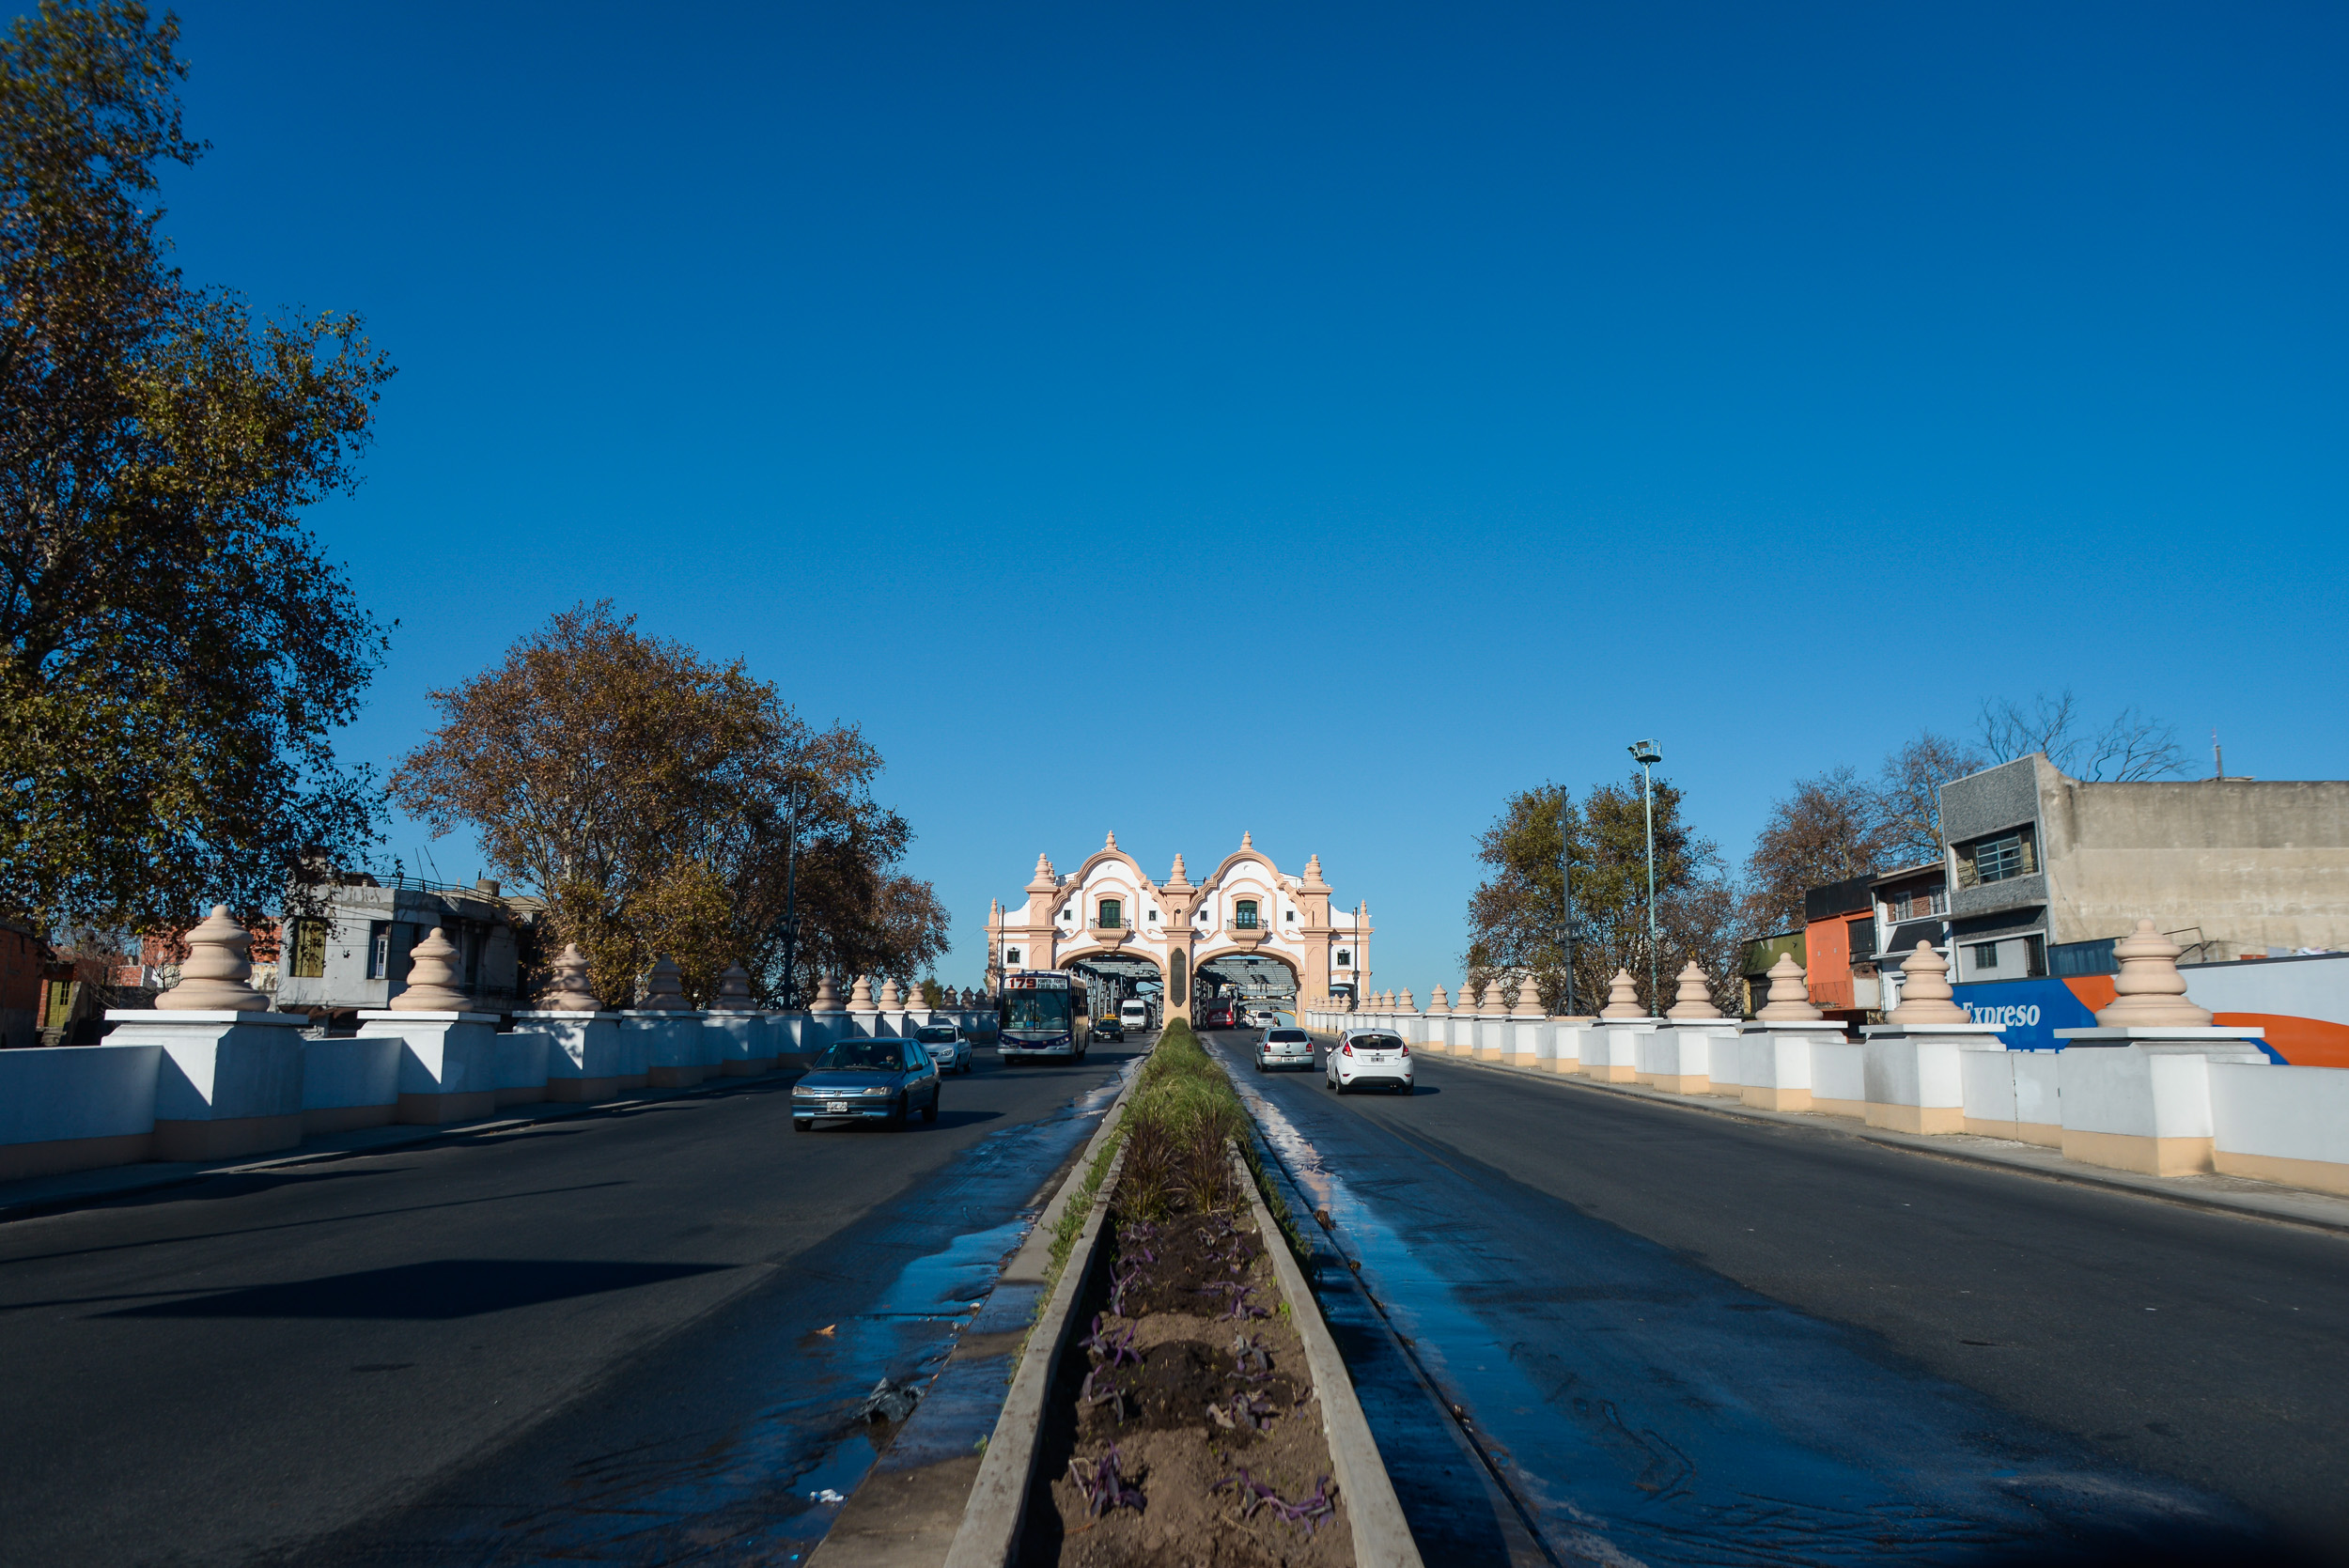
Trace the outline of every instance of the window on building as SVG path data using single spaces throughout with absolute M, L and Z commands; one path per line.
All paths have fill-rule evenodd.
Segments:
M 303 919 L 292 922 L 292 933 L 288 955 L 288 966 L 287 971 L 291 977 L 320 978 L 324 976 L 328 923 L 319 919 Z
M 1122 927 L 1122 900 L 1115 898 L 1104 898 L 1099 901 L 1099 927 L 1106 929 L 1115 929 Z
M 2047 972 L 2046 938 L 2042 935 L 2034 934 L 2024 939 L 2025 947 L 2026 973 L 2029 977 L 2044 977 Z
M 1339 949 L 1336 955 L 1336 966 L 1342 969 L 1350 968 L 1351 960 L 1350 950 Z
M 1022 961 L 1022 950 L 1016 948 L 1005 948 L 1004 953 L 1004 963 L 1007 968 L 1018 968 Z
M 1256 901 L 1244 899 L 1236 901 L 1234 908 L 1234 926 L 1239 929 L 1255 929 L 1258 924 L 1258 905 Z
M 1159 911 L 1154 908 L 1146 912 L 1146 919 L 1152 923 L 1156 923 L 1159 918 Z
M 1993 883 L 2033 873 L 2037 870 L 2030 829 L 2024 829 L 1961 846 L 1957 857 L 1960 885 L 1969 887 Z
M 1999 942 L 1992 942 L 1970 944 L 1971 962 L 1976 970 L 1995 970 L 1999 963 Z
M 387 978 L 389 971 L 390 945 L 390 931 L 387 923 L 378 922 L 371 924 L 366 959 L 366 978 L 371 980 Z

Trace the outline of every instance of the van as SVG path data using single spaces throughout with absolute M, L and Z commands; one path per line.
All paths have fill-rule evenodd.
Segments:
M 1119 1012 L 1120 1022 L 1128 1032 L 1146 1032 L 1150 1026 L 1150 1008 L 1147 1001 L 1132 999 L 1122 1002 Z

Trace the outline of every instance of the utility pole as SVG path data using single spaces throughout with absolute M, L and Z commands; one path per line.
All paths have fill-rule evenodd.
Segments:
M 1652 782 L 1652 766 L 1662 759 L 1652 738 L 1636 741 L 1628 748 L 1643 770 L 1643 799 L 1646 820 L 1647 908 L 1651 976 L 1650 1006 L 1657 1015 L 1662 1013 L 1658 970 L 1658 949 L 1656 912 L 1656 889 Z

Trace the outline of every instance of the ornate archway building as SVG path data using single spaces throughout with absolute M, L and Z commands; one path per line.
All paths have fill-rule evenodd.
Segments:
M 1114 833 L 1073 873 L 1063 875 L 1040 853 L 1021 908 L 991 901 L 988 925 L 989 990 L 1007 970 L 1071 968 L 1089 959 L 1141 959 L 1155 965 L 1164 982 L 1164 1016 L 1190 1018 L 1196 970 L 1219 958 L 1278 959 L 1295 974 L 1299 1006 L 1315 1005 L 1331 996 L 1360 996 L 1370 975 L 1368 943 L 1372 932 L 1365 902 L 1349 911 L 1334 910 L 1317 855 L 1310 858 L 1301 876 L 1283 874 L 1244 832 L 1240 846 L 1198 885 L 1191 884 L 1179 853 L 1164 884 L 1152 881 L 1116 844 Z

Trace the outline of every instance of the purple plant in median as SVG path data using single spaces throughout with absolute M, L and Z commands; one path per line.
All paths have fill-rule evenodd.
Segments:
M 1104 1516 L 1112 1509 L 1123 1506 L 1141 1512 L 1146 1507 L 1144 1496 L 1120 1473 L 1121 1458 L 1114 1443 L 1099 1460 L 1089 1463 L 1073 1455 L 1069 1462 L 1071 1479 L 1085 1499 L 1090 1516 Z
M 1250 1336 L 1236 1334 L 1232 1346 L 1237 1364 L 1234 1376 L 1244 1381 L 1261 1381 L 1270 1374 L 1271 1368 L 1268 1349 L 1265 1345 L 1261 1335 Z
M 1282 1499 L 1270 1485 L 1252 1478 L 1246 1467 L 1241 1467 L 1212 1485 L 1212 1492 L 1235 1487 L 1240 1505 L 1242 1519 L 1251 1518 L 1259 1508 L 1268 1508 L 1285 1522 L 1302 1525 L 1310 1534 L 1318 1523 L 1334 1516 L 1334 1502 L 1329 1494 L 1330 1477 L 1321 1476 L 1313 1493 L 1294 1503 Z
M 1217 1314 L 1216 1321 L 1243 1321 L 1252 1318 L 1267 1318 L 1272 1315 L 1268 1309 L 1254 1305 L 1248 1300 L 1254 1293 L 1253 1287 L 1243 1285 L 1236 1281 L 1215 1281 L 1199 1288 L 1198 1294 L 1210 1295 L 1223 1294 L 1226 1310 Z
M 1091 1334 L 1080 1342 L 1081 1347 L 1112 1369 L 1126 1361 L 1140 1363 L 1143 1358 L 1133 1345 L 1134 1329 L 1130 1327 L 1104 1334 L 1102 1314 L 1097 1313 L 1093 1321 Z

